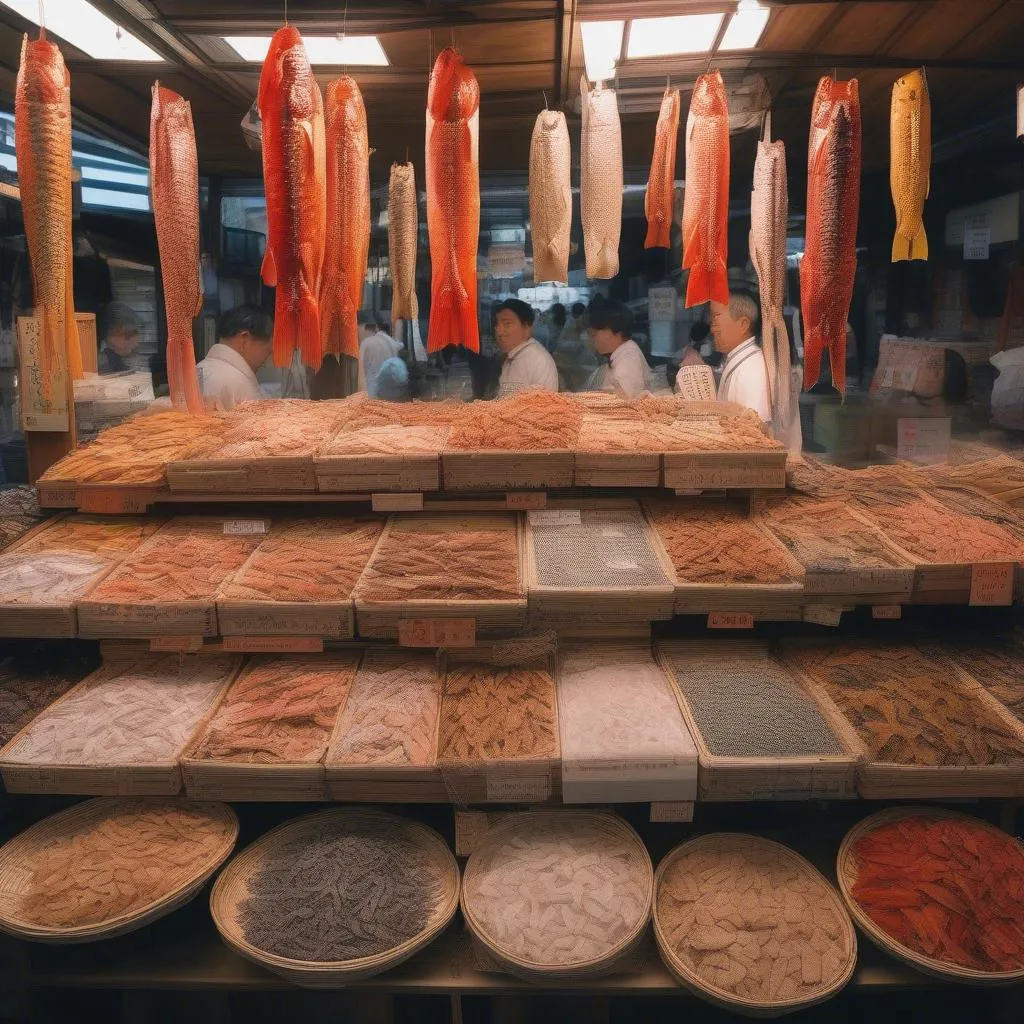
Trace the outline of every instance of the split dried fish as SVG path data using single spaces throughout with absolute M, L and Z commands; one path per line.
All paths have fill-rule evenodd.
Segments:
M 574 448 L 580 429 L 582 413 L 578 404 L 568 397 L 550 392 L 528 391 L 491 402 L 478 402 L 468 406 L 453 425 L 448 442 L 449 450 L 564 450 Z
M 1024 648 L 1016 638 L 1006 639 L 986 635 L 962 638 L 958 636 L 953 643 L 946 641 L 938 649 L 947 656 L 962 670 L 970 675 L 1024 724 Z
M 79 680 L 81 672 L 28 671 L 23 668 L 16 667 L 11 660 L 0 664 L 0 746 L 5 745 L 40 713 L 70 690 Z
M 535 282 L 553 281 L 564 284 L 568 282 L 568 265 L 572 216 L 572 201 L 570 177 L 571 165 L 570 141 L 564 112 L 545 109 L 537 117 L 532 134 L 529 163 L 529 201 Z
M 397 423 L 352 430 L 340 433 L 320 447 L 317 453 L 318 459 L 324 459 L 381 455 L 437 455 L 445 448 L 449 430 L 448 426 L 405 426 Z
M 43 552 L 34 554 L 15 551 L 0 558 L 0 606 L 49 606 L 72 605 L 76 600 L 84 597 L 115 563 L 109 555 L 80 554 L 73 552 Z
M 48 522 L 20 545 L 17 553 L 72 552 L 80 554 L 106 554 L 123 555 L 134 551 L 163 525 L 164 520 L 147 517 L 102 517 L 83 515 L 74 515 Z

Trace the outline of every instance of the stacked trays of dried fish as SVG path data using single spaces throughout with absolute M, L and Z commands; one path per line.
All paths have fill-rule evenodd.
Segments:
M 813 797 L 850 798 L 856 796 L 856 762 L 861 746 L 851 728 L 841 720 L 833 724 L 805 681 L 769 653 L 767 645 L 756 641 L 733 641 L 727 645 L 696 641 L 661 642 L 658 647 L 659 660 L 676 687 L 680 706 L 699 753 L 699 799 L 711 801 L 808 799 Z
M 181 790 L 180 756 L 199 728 L 203 725 L 241 666 L 241 658 L 223 655 L 200 656 L 190 655 L 142 654 L 113 661 L 90 675 L 24 727 L 0 752 L 0 774 L 9 792 L 97 795 L 175 795 Z
M 889 542 L 880 529 L 848 502 L 841 499 L 818 499 L 797 495 L 769 498 L 760 509 L 760 520 L 769 531 L 780 540 L 805 569 L 804 588 L 807 596 L 842 598 L 853 603 L 900 604 L 911 598 L 914 580 L 914 567 L 903 553 Z
M 124 935 L 169 914 L 194 898 L 233 849 L 238 833 L 238 820 L 229 806 L 215 803 L 195 803 L 135 797 L 84 801 L 38 822 L 0 847 L 0 930 L 20 938 L 49 943 L 81 943 Z
M 520 563 L 520 526 L 515 514 L 474 515 L 413 515 L 390 518 L 379 543 L 354 592 L 357 632 L 364 638 L 397 639 L 404 630 L 426 620 L 449 619 L 472 620 L 472 633 L 520 628 L 526 624 L 526 595 Z
M 597 509 L 587 507 L 577 512 L 570 511 L 558 520 L 529 521 L 526 531 L 525 558 L 531 620 L 558 629 L 592 626 L 602 620 L 611 623 L 645 623 L 672 618 L 675 593 L 672 564 L 636 502 L 620 502 Z
M 916 567 L 914 601 L 924 603 L 967 603 L 971 598 L 976 565 L 980 563 L 1001 563 L 1015 565 L 1016 591 L 1021 589 L 1021 564 L 1024 560 L 1024 525 L 1015 511 L 970 488 L 932 488 L 927 491 L 915 487 L 895 485 L 873 488 L 855 496 L 854 501 Z M 1003 603 L 1009 604 L 1012 594 L 1008 592 Z
M 494 664 L 491 652 L 484 647 L 446 657 L 436 760 L 452 803 L 545 801 L 560 794 L 558 715 L 554 667 L 550 658 L 514 664 Z
M 297 818 L 267 833 L 232 860 L 218 878 L 211 896 L 211 913 L 222 938 L 235 952 L 303 987 L 335 987 L 375 975 L 401 963 L 439 936 L 459 908 L 459 865 L 440 836 L 428 827 L 381 811 L 348 807 L 327 810 Z
M 91 516 L 64 516 L 43 523 L 0 555 L 0 634 L 7 636 L 36 637 L 72 637 L 78 632 L 77 604 L 93 587 L 160 528 L 162 521 L 154 519 L 122 518 L 105 519 Z
M 839 993 L 851 979 L 856 964 L 857 942 L 853 925 L 836 891 L 808 861 L 783 845 L 754 835 L 717 833 L 705 835 L 676 847 L 659 865 L 655 881 L 654 930 L 661 957 L 671 973 L 684 986 L 712 1004 L 746 1016 L 775 1017 L 824 1002 Z
M 697 794 L 697 751 L 668 680 L 646 644 L 630 642 L 562 646 L 557 684 L 562 771 L 562 799 L 566 804 L 644 801 L 695 801 Z
M 855 730 L 859 742 L 858 791 L 867 799 L 905 798 L 1008 797 L 1024 795 L 1024 725 L 986 690 L 938 651 L 927 652 L 910 645 L 874 645 L 793 643 L 785 646 L 786 663 L 801 673 L 824 706 L 834 726 Z
M 804 568 L 778 540 L 736 503 L 697 501 L 653 502 L 644 503 L 646 514 L 674 567 L 675 589 L 674 612 L 680 614 L 726 611 L 747 612 L 757 619 L 799 619 L 803 594 Z
M 330 797 L 335 800 L 398 802 L 447 802 L 448 793 L 436 761 L 443 677 L 436 653 L 370 649 L 365 654 L 332 737 L 325 760 L 326 781 Z
M 37 491 L 33 486 L 16 486 L 0 487 L 0 551 L 5 550 L 35 526 L 43 516 L 39 506 Z
M 837 857 L 837 874 L 842 895 L 853 918 L 868 937 L 883 950 L 930 976 L 975 985 L 1006 985 L 1024 981 L 1024 850 L 1019 841 L 985 821 L 939 807 L 893 807 L 864 818 L 844 838 Z
M 218 629 L 222 636 L 239 635 L 245 636 L 280 635 L 348 639 L 354 636 L 355 623 L 352 593 L 374 550 L 384 527 L 379 519 L 321 518 L 274 521 L 268 535 L 236 574 L 224 581 L 216 597 Z
M 80 507 L 88 504 L 88 495 L 115 487 L 122 492 L 137 489 L 159 489 L 167 486 L 166 464 L 206 450 L 217 443 L 227 421 L 223 416 L 194 416 L 182 411 L 167 411 L 149 416 L 137 417 L 102 432 L 95 442 L 76 449 L 49 468 L 38 480 L 39 502 L 44 507 Z
M 938 483 L 953 486 L 967 487 L 986 494 L 992 498 L 1019 511 L 1024 509 L 1024 461 L 1015 452 L 1002 452 L 989 446 L 960 444 L 961 457 L 958 461 L 954 457 L 957 444 L 955 441 L 950 463 L 928 468 L 928 475 Z M 962 452 L 964 447 L 975 451 Z
M 472 852 L 465 867 L 461 907 L 482 965 L 537 982 L 593 978 L 628 969 L 637 963 L 637 953 L 646 933 L 651 911 L 654 876 L 649 856 L 639 837 L 623 819 L 611 813 L 568 810 L 511 814 L 490 828 Z
M 652 436 L 652 425 L 641 421 L 614 419 L 596 412 L 584 412 L 574 458 L 574 482 L 577 487 L 657 487 L 661 484 L 662 468 L 661 450 Z
M 541 391 L 527 391 L 491 402 L 476 402 L 468 405 L 452 426 L 442 458 L 443 489 L 449 491 L 571 487 L 573 482 L 573 454 L 580 432 L 582 413 L 580 405 L 565 395 Z
M 78 604 L 79 635 L 91 637 L 215 636 L 217 632 L 216 602 L 219 591 L 244 564 L 263 539 L 260 534 L 238 534 L 225 532 L 225 520 L 213 517 L 180 517 L 169 522 L 106 577 Z
M 439 490 L 441 479 L 441 453 L 446 444 L 450 429 L 447 425 L 405 425 L 398 423 L 354 429 L 343 429 L 319 447 L 314 461 L 317 489 L 322 492 L 385 492 L 389 491 L 426 492 Z
M 1020 721 L 1024 724 L 1024 645 L 1018 636 L 1005 637 L 958 635 L 954 641 L 946 641 L 938 649 L 945 654 L 964 672 L 971 676 Z
M 348 653 L 256 657 L 249 662 L 182 756 L 181 767 L 186 793 L 194 799 L 253 800 L 324 800 L 328 798 L 323 761 L 338 718 L 345 705 L 358 663 L 358 654 Z
M 172 491 L 204 492 L 208 494 L 263 492 L 310 492 L 316 489 L 313 457 L 318 448 L 334 433 L 340 413 L 337 403 L 296 400 L 246 403 L 234 411 L 219 443 L 206 449 L 200 456 L 172 461 L 167 465 L 167 478 Z

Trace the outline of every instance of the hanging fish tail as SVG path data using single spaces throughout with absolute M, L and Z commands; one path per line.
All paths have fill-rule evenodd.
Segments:
M 728 304 L 729 295 L 728 273 L 724 258 L 716 257 L 712 263 L 700 262 L 691 268 L 687 287 L 686 306 L 690 307 L 710 301 Z
M 645 248 L 670 248 L 670 225 L 660 213 L 648 220 L 648 229 L 645 241 Z
M 892 256 L 892 262 L 907 260 L 927 260 L 929 255 L 928 243 L 923 221 L 918 231 L 912 239 L 898 232 L 894 237 Z
M 49 401 L 53 395 L 53 377 L 65 365 L 61 355 L 63 340 L 61 328 L 61 320 L 56 310 L 48 306 L 39 306 L 36 311 L 41 320 L 41 335 L 39 351 L 39 364 L 41 380 L 41 389 L 43 398 Z
M 781 310 L 777 310 L 773 325 L 773 332 L 775 339 L 775 353 L 777 365 L 777 388 L 776 405 L 781 423 L 788 424 L 792 411 L 791 357 L 788 328 Z
M 74 308 L 73 285 L 73 256 L 69 239 L 69 256 L 65 292 L 65 341 L 69 373 L 74 380 L 84 379 L 84 370 L 79 333 Z
M 357 312 L 353 307 L 345 289 L 341 283 L 332 283 L 322 290 L 320 300 L 321 336 L 321 349 L 324 354 L 344 354 L 355 358 L 359 358 L 359 350 Z
M 833 385 L 845 400 L 846 380 L 846 336 L 844 324 L 838 335 L 829 341 L 828 346 Z
M 170 332 L 168 337 L 167 354 L 168 382 L 172 404 L 179 408 L 183 406 L 194 416 L 205 412 L 205 406 L 199 386 L 191 330 L 182 328 Z
M 315 371 L 320 369 L 322 358 L 320 311 L 317 299 L 307 290 L 300 296 L 297 314 L 298 346 L 304 364 Z
M 767 370 L 767 383 L 770 408 L 774 409 L 779 398 L 778 377 L 778 341 L 776 325 L 768 314 L 768 310 L 762 308 L 761 315 L 762 329 L 761 334 L 762 350 Z
M 825 347 L 825 343 L 820 328 L 807 326 L 804 338 L 804 390 L 810 390 L 818 381 L 820 376 L 822 355 Z
M 462 344 L 473 351 L 479 351 L 479 340 L 465 330 L 468 321 L 467 312 L 470 305 L 470 299 L 467 291 L 457 276 L 445 279 L 434 300 L 430 311 L 427 353 L 438 351 L 451 344 Z M 475 309 L 472 317 L 475 321 Z

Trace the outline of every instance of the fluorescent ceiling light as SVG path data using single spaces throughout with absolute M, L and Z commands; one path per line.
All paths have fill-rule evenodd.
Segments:
M 621 55 L 624 20 L 611 21 L 581 22 L 581 29 L 587 77 L 592 81 L 602 81 L 614 77 L 616 63 Z
M 764 31 L 769 19 L 770 11 L 755 0 L 741 0 L 736 13 L 732 17 L 728 25 L 719 49 L 726 50 L 752 49 L 756 47 Z
M 626 57 L 627 59 L 707 52 L 711 48 L 718 33 L 724 15 L 720 13 L 636 19 L 631 21 Z
M 149 47 L 98 10 L 85 0 L 43 0 L 43 18 L 47 30 L 96 59 L 150 62 L 160 62 L 164 59 Z M 39 25 L 39 0 L 0 0 L 0 2 L 34 24 Z
M 303 36 L 303 40 L 311 65 L 356 65 L 387 66 L 389 62 L 377 36 L 334 35 L 330 36 Z M 270 36 L 227 36 L 223 39 L 246 61 L 261 62 L 265 60 L 271 40 Z

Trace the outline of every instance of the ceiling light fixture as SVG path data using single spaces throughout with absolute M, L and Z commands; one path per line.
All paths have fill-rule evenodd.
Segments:
M 763 7 L 757 0 L 740 0 L 736 13 L 731 18 L 718 50 L 734 50 L 751 49 L 756 47 L 768 23 L 770 11 L 767 7 Z
M 389 61 L 377 36 L 335 35 L 331 36 L 302 36 L 311 65 L 343 65 L 388 66 Z M 271 36 L 224 36 L 224 41 L 243 59 L 250 62 L 264 62 L 269 48 Z
M 624 20 L 608 21 L 582 22 L 580 26 L 581 30 L 587 78 L 595 82 L 607 80 L 614 77 L 616 63 L 621 56 L 623 32 L 625 24 Z
M 140 40 L 113 21 L 86 0 L 53 0 L 42 5 L 47 32 L 57 36 L 95 59 L 144 62 L 162 62 L 163 58 Z M 36 25 L 40 25 L 40 0 L 0 0 L 0 3 Z
M 627 59 L 699 53 L 707 52 L 713 44 L 725 15 L 720 13 L 634 19 L 631 21 L 626 55 Z

